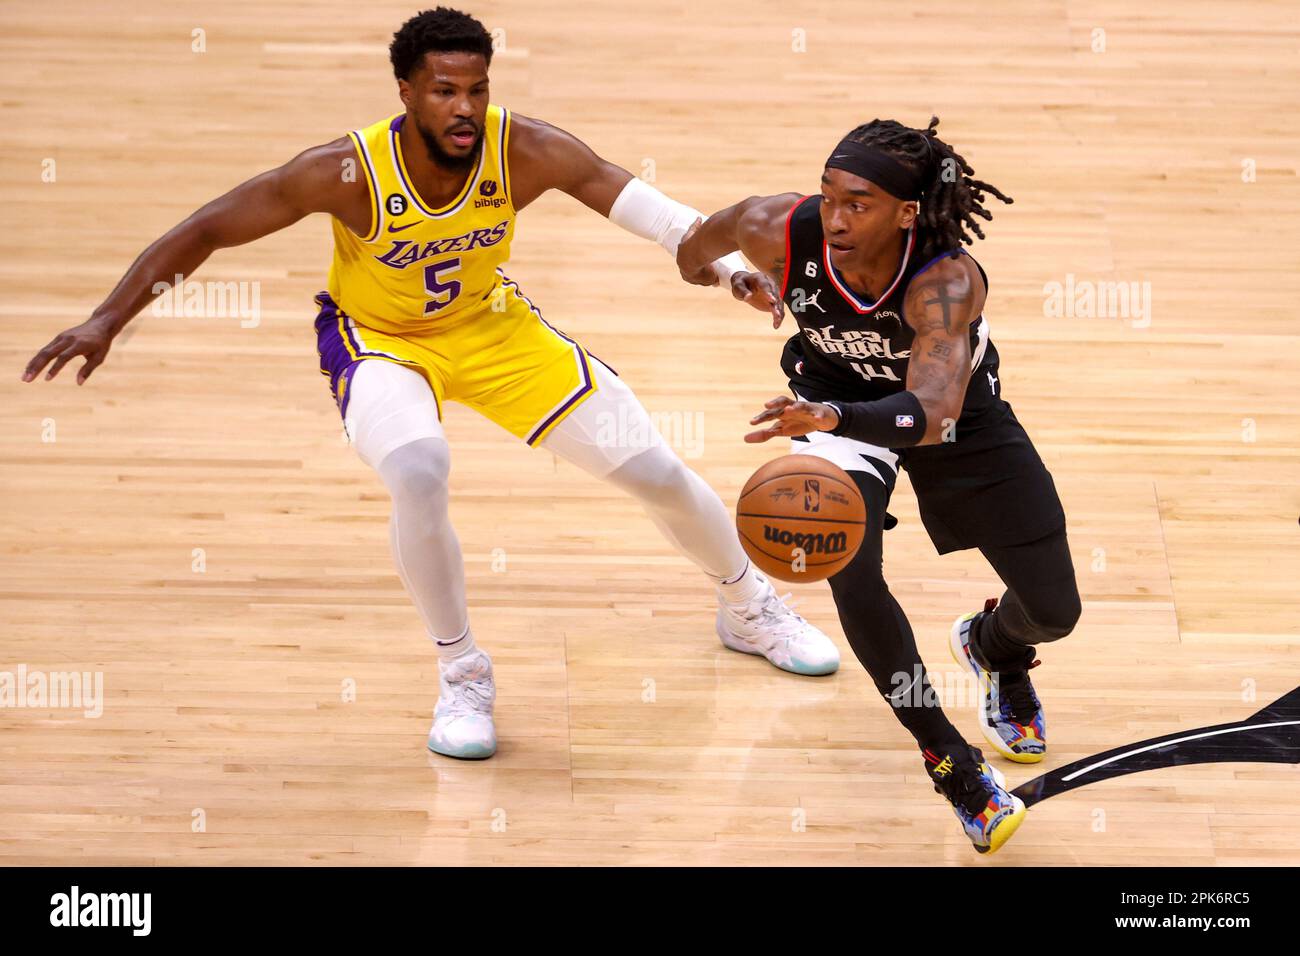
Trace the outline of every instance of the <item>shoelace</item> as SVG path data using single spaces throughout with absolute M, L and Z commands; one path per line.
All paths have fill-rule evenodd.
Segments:
M 792 592 L 778 596 L 773 588 L 754 600 L 746 609 L 744 615 L 748 621 L 756 621 L 772 629 L 777 637 L 787 639 L 797 636 L 806 624 L 803 618 L 793 610 L 794 604 L 787 603 L 794 596 Z
M 490 671 L 484 672 L 478 661 L 468 667 L 458 668 L 447 679 L 448 688 L 452 691 L 446 712 L 453 715 L 462 716 L 481 713 L 485 711 L 492 698 L 493 677 Z M 478 672 L 480 676 L 460 678 L 460 674 L 462 670 L 471 674 Z
M 1034 660 L 1025 670 L 1001 671 L 998 675 L 998 684 L 999 694 L 1007 703 L 1009 712 L 1014 720 L 1022 724 L 1032 721 L 1037 714 L 1041 706 L 1028 677 L 1028 670 L 1038 666 L 1042 661 Z
M 959 806 L 972 816 L 981 812 L 987 804 L 991 793 L 983 781 L 976 766 L 962 762 L 955 764 L 953 772 L 941 781 L 935 781 L 935 789 L 949 799 L 955 806 Z
M 484 713 L 491 698 L 490 684 L 491 677 L 476 680 L 460 682 L 454 685 L 454 692 L 450 699 L 450 705 L 445 709 L 449 715 L 464 716 Z

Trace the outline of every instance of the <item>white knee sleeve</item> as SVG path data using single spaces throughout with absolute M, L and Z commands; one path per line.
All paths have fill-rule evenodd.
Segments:
M 663 445 L 663 440 L 646 410 L 626 383 L 597 360 L 592 360 L 593 373 L 597 387 L 597 391 L 565 418 L 541 443 L 547 450 L 598 478 L 603 478 L 627 461 L 648 449 Z
M 438 521 L 445 520 L 448 502 L 448 484 L 450 468 L 450 448 L 444 439 L 422 438 L 399 446 L 386 455 L 377 470 L 395 502 L 411 504 Z
M 732 577 L 744 569 L 746 562 L 731 515 L 717 495 L 700 476 L 687 467 L 669 447 L 662 445 L 637 454 L 608 475 L 608 480 L 637 499 L 663 534 L 675 547 L 709 575 L 721 579 Z
M 695 475 L 666 444 L 642 452 L 621 465 L 607 476 L 609 481 L 639 500 L 646 501 L 663 510 L 678 510 L 687 511 L 696 504 L 694 479 Z
M 390 543 L 399 575 L 419 611 L 430 638 L 440 642 L 452 641 L 465 631 L 467 622 L 463 563 L 459 543 L 448 516 L 448 479 L 451 454 L 444 438 L 425 438 L 402 444 L 385 456 L 377 471 L 392 497 L 393 510 L 390 525 Z M 460 648 L 472 647 L 472 641 Z
M 352 377 L 345 427 L 359 455 L 367 464 L 377 469 L 387 455 L 396 448 L 422 438 L 437 438 L 445 440 L 445 433 L 439 420 L 437 404 L 429 384 L 420 373 L 410 368 L 379 359 L 369 359 L 361 362 Z

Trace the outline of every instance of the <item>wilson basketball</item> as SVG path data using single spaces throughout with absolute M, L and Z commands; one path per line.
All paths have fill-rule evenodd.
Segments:
M 768 576 L 791 582 L 810 582 L 822 580 L 838 572 L 854 558 L 865 534 L 866 510 L 864 501 L 852 478 L 837 466 L 818 456 L 788 455 L 766 463 L 754 473 L 742 489 L 737 508 L 737 525 L 742 545 L 752 561 Z

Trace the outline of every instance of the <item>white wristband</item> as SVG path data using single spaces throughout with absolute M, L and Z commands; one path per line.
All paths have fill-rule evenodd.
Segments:
M 734 252 L 713 262 L 712 267 L 719 280 L 721 287 L 729 290 L 732 276 L 738 272 L 749 271 L 747 265 L 738 252 Z

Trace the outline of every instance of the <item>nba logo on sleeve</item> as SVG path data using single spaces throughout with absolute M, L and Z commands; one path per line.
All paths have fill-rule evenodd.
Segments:
M 914 427 L 914 416 L 901 414 L 896 416 L 896 427 Z

